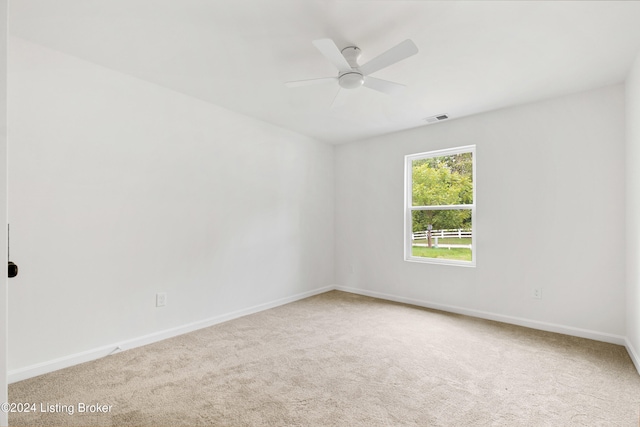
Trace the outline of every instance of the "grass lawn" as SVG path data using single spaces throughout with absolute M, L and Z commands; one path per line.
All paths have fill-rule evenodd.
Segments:
M 433 248 L 413 246 L 412 249 L 412 255 L 417 257 L 434 258 L 456 260 L 471 261 L 472 257 L 471 249 L 465 248 L 453 248 L 449 249 L 445 248 Z

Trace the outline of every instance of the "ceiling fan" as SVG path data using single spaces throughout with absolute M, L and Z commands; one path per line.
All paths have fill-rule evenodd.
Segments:
M 369 75 L 418 53 L 418 49 L 414 42 L 408 39 L 393 47 L 361 66 L 356 63 L 362 51 L 356 46 L 348 46 L 340 51 L 332 39 L 320 39 L 312 42 L 315 47 L 332 63 L 338 68 L 338 75 L 334 77 L 328 77 L 305 80 L 291 81 L 284 83 L 288 87 L 297 87 L 338 81 L 340 88 L 331 106 L 335 106 L 344 91 L 341 89 L 356 89 L 362 86 L 387 94 L 398 94 L 404 89 L 405 85 L 372 77 Z

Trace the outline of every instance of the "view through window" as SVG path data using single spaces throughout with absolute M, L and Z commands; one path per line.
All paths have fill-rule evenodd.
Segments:
M 405 260 L 475 266 L 474 248 L 475 190 L 475 145 L 409 155 L 405 157 Z

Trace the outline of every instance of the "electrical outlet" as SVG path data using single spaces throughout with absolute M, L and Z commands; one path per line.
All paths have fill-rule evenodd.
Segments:
M 532 297 L 536 299 L 541 299 L 542 297 L 542 289 L 540 288 L 533 288 L 532 293 Z
M 167 301 L 167 297 L 166 293 L 157 293 L 156 296 L 156 307 L 161 307 L 166 306 Z

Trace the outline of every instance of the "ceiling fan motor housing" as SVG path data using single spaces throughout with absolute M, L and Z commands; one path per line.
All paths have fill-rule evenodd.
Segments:
M 363 85 L 364 81 L 364 77 L 361 73 L 357 71 L 349 72 L 344 73 L 339 76 L 339 84 L 342 88 L 349 89 L 355 89 Z
M 357 61 L 362 51 L 357 46 L 350 46 L 341 50 L 342 55 L 343 55 L 352 69 L 352 71 L 343 72 L 339 76 L 339 84 L 342 88 L 349 89 L 355 89 L 363 85 L 364 81 L 364 75 L 359 70 Z

